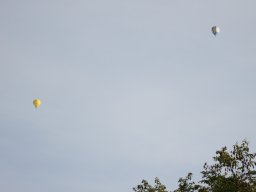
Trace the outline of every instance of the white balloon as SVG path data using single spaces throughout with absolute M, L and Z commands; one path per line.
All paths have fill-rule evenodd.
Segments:
M 220 28 L 216 26 L 213 26 L 212 28 L 212 32 L 215 36 L 220 32 Z

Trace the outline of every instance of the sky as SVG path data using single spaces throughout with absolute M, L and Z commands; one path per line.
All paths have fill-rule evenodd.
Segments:
M 252 150 L 256 151 L 256 117 L 256 91 L 255 86 L 256 74 L 256 24 L 256 2 L 252 0 L 193 0 L 132 0 L 126 1 L 110 0 L 106 1 L 100 0 L 0 0 L 0 191 L 11 192 L 68 192 L 72 191 L 81 192 L 129 192 L 144 179 L 152 183 L 157 176 L 170 189 L 175 189 L 178 179 L 192 171 L 198 179 L 205 162 L 211 162 L 216 150 L 224 146 L 230 148 L 237 142 L 247 139 Z M 213 25 L 219 26 L 221 31 L 216 37 L 210 32 Z M 42 103 L 40 109 L 35 109 L 32 103 L 35 98 L 41 99 Z

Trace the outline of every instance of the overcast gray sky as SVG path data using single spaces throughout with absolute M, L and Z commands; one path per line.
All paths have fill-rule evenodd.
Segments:
M 85 192 L 131 192 L 133 187 L 145 179 L 151 182 L 156 176 L 171 189 L 176 188 L 178 178 L 191 171 L 198 176 L 204 162 L 210 162 L 216 150 L 225 145 L 229 147 L 245 138 L 250 141 L 251 148 L 255 150 L 256 124 L 256 92 L 255 88 L 256 76 L 256 37 L 256 1 L 252 0 L 126 0 L 43 0 L 0 0 L 0 191 L 11 192 Z M 32 104 L 33 98 L 39 98 L 43 101 L 40 109 L 35 110 Z M 221 32 L 216 38 L 211 34 L 212 25 L 219 25 Z

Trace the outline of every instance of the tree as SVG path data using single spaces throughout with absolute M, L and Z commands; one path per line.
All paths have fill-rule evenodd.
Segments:
M 256 192 L 256 170 L 254 169 L 256 165 L 255 156 L 256 158 L 256 153 L 250 153 L 249 148 L 249 143 L 245 140 L 239 145 L 237 142 L 234 146 L 233 144 L 233 148 L 229 153 L 226 146 L 217 151 L 216 152 L 216 156 L 212 157 L 215 163 L 212 165 L 204 164 L 202 173 L 202 179 L 197 183 L 192 180 L 192 173 L 188 173 L 188 175 L 184 178 L 180 178 L 178 182 L 178 188 L 172 192 Z M 139 185 L 132 189 L 136 192 L 167 192 L 166 187 L 162 184 L 157 177 L 155 181 L 156 185 L 153 187 L 145 180 L 143 180 L 141 185 Z
M 142 180 L 142 184 L 138 185 L 138 186 L 133 188 L 134 191 L 137 192 L 169 192 L 166 189 L 165 185 L 162 184 L 158 178 L 155 178 L 155 185 L 153 188 L 151 185 L 150 186 L 146 180 Z

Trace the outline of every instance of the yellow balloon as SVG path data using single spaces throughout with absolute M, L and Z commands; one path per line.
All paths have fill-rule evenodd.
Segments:
M 33 102 L 33 105 L 36 107 L 34 108 L 38 108 L 41 104 L 41 101 L 39 99 L 35 99 Z

